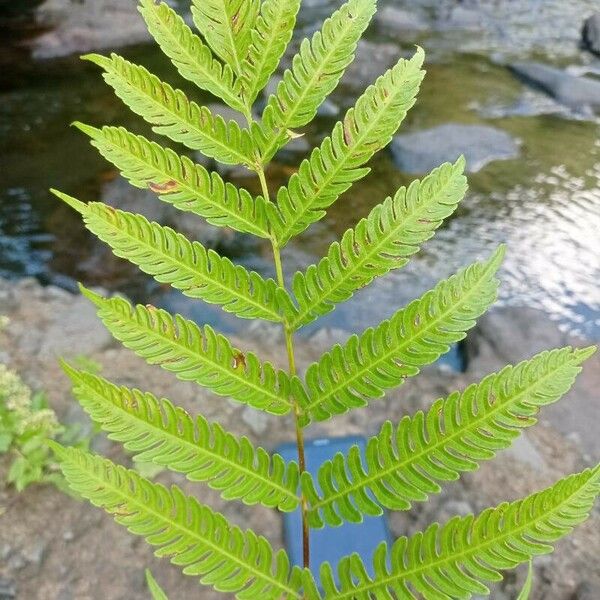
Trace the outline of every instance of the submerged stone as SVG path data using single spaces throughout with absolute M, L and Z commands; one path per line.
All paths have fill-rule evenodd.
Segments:
M 492 161 L 516 158 L 520 154 L 517 142 L 505 131 L 489 126 L 457 124 L 446 124 L 426 130 L 395 136 L 391 144 L 392 155 L 398 168 L 407 173 L 417 174 L 426 173 L 445 162 L 456 160 L 461 154 L 465 155 L 468 172 L 476 172 Z

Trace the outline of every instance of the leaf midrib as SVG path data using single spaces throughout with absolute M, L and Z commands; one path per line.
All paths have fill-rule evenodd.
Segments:
M 303 413 L 308 413 L 316 406 L 326 402 L 343 388 L 348 388 L 353 382 L 364 374 L 373 370 L 375 366 L 386 360 L 403 349 L 407 345 L 415 342 L 415 339 L 422 336 L 434 326 L 444 319 L 450 314 L 456 310 L 458 305 L 464 304 L 479 288 L 481 283 L 485 281 L 491 266 L 489 263 L 483 270 L 478 278 L 477 282 L 460 300 L 457 304 L 451 304 L 449 309 L 443 312 L 435 319 L 429 322 L 426 328 L 420 331 L 418 335 L 414 337 L 410 336 L 401 344 L 393 347 L 390 351 L 385 353 L 373 363 L 368 363 L 367 365 L 355 372 L 352 378 L 346 380 L 313 402 L 303 408 Z M 392 325 L 397 315 L 386 322 L 388 327 Z
M 339 600 L 352 597 L 358 593 L 363 593 L 374 588 L 381 588 L 396 580 L 408 580 L 420 572 L 436 569 L 440 565 L 451 561 L 458 562 L 461 558 L 471 554 L 476 554 L 486 547 L 496 544 L 507 538 L 514 537 L 530 528 L 539 521 L 544 521 L 552 514 L 560 511 L 562 506 L 569 503 L 573 497 L 577 497 L 598 475 L 593 473 L 578 488 L 568 495 L 557 505 L 553 505 L 551 509 L 544 511 L 542 515 L 537 514 L 523 525 L 507 532 L 497 537 L 492 538 L 475 545 L 471 543 L 462 552 L 454 553 L 430 562 L 423 566 L 411 569 L 405 572 L 374 581 L 351 590 L 334 596 L 335 600 Z M 548 541 L 543 540 L 543 543 L 550 544 L 557 540 Z M 539 493 L 549 492 L 546 490 Z
M 183 355 L 189 359 L 201 361 L 224 375 L 242 383 L 246 386 L 271 398 L 278 403 L 282 403 L 289 408 L 291 408 L 291 403 L 287 398 L 271 393 L 259 384 L 255 384 L 251 379 L 240 376 L 237 372 L 229 370 L 218 362 L 211 361 L 205 354 L 196 353 L 190 348 L 181 343 L 179 337 L 175 338 L 170 338 L 163 335 L 151 327 L 147 328 L 137 319 L 137 313 L 135 318 L 131 318 L 131 313 L 129 321 L 125 321 L 121 316 L 119 311 L 112 308 L 111 305 L 110 310 L 113 314 L 113 322 L 120 323 L 125 327 L 132 327 L 131 322 L 139 330 L 143 332 L 148 332 L 156 338 L 176 348 L 179 348 Z M 236 401 L 246 404 L 250 404 L 243 399 Z M 199 331 L 201 338 L 204 339 L 204 333 Z M 164 363 L 157 363 L 164 368 Z M 261 370 L 264 368 L 261 363 Z M 104 307 L 103 310 L 109 310 Z
M 297 223 L 302 221 L 305 215 L 312 210 L 334 179 L 346 168 L 346 164 L 350 159 L 357 147 L 360 147 L 384 117 L 390 105 L 405 92 L 402 85 L 397 85 L 395 94 L 389 94 L 382 103 L 378 105 L 379 113 L 377 117 L 367 120 L 369 124 L 357 138 L 353 138 L 350 145 L 344 143 L 344 151 L 335 169 L 327 169 L 327 176 L 316 191 L 311 188 L 312 198 L 301 197 L 302 206 L 300 211 L 295 211 L 292 220 L 285 220 L 286 227 L 280 235 L 281 239 L 286 239 L 292 234 Z M 337 123 L 332 134 L 328 139 L 333 140 L 332 136 L 338 126 L 343 128 L 348 115 L 347 113 L 343 120 Z M 370 149 L 367 155 L 372 156 L 376 150 Z M 289 187 L 281 188 L 289 195 Z M 360 97 L 355 108 L 365 96 Z M 394 68 L 388 71 L 390 78 Z M 375 88 L 376 92 L 380 92 L 382 88 Z M 351 169 L 356 170 L 360 166 L 356 166 Z M 387 85 L 387 80 L 381 86 Z M 323 148 L 324 141 L 319 148 Z M 368 90 L 367 94 L 374 93 Z M 361 162 L 363 166 L 366 161 Z
M 100 487 L 111 490 L 115 496 L 124 498 L 131 505 L 137 507 L 137 513 L 150 514 L 175 530 L 181 532 L 184 537 L 198 540 L 200 544 L 208 546 L 216 553 L 238 564 L 242 568 L 254 574 L 254 577 L 261 579 L 289 594 L 294 598 L 300 599 L 301 595 L 298 592 L 269 575 L 254 569 L 252 564 L 248 564 L 235 555 L 230 553 L 207 538 L 203 538 L 196 532 L 185 527 L 175 520 L 165 517 L 166 513 L 162 513 L 154 509 L 154 505 L 149 505 L 135 496 L 124 493 L 123 489 L 116 487 L 104 479 L 97 476 L 95 470 L 91 473 L 83 469 L 75 460 L 71 459 L 71 463 L 88 478 L 95 480 Z M 218 514 L 204 506 L 200 505 L 200 511 L 209 510 L 212 515 Z M 118 513 L 111 513 L 118 518 L 126 515 Z M 136 513 L 131 512 L 126 516 L 132 516 Z M 170 492 L 169 499 L 173 502 Z M 246 538 L 245 532 L 241 531 Z
M 256 479 L 270 487 L 280 491 L 285 496 L 299 501 L 298 497 L 292 491 L 277 483 L 272 479 L 262 476 L 259 471 L 253 470 L 231 460 L 224 456 L 217 454 L 210 446 L 206 447 L 197 444 L 185 437 L 180 437 L 174 433 L 169 429 L 162 428 L 141 418 L 125 409 L 120 403 L 116 403 L 106 398 L 91 385 L 80 379 L 81 384 L 87 388 L 89 393 L 93 394 L 98 399 L 95 401 L 102 405 L 106 402 L 126 416 L 123 418 L 131 422 L 131 427 L 136 428 L 142 424 L 147 425 L 150 430 L 155 430 L 154 437 L 159 439 L 155 440 L 155 444 L 161 442 L 160 433 L 175 440 L 176 442 L 190 447 L 195 452 L 206 455 L 213 460 L 217 459 L 220 462 L 230 466 L 231 469 L 240 471 L 251 479 Z M 197 431 L 196 424 L 188 414 L 188 417 L 193 425 L 195 431 Z M 152 443 L 144 452 L 155 447 Z M 169 462 L 173 467 L 176 463 L 172 461 Z M 236 445 L 240 443 L 236 439 Z M 133 393 L 129 389 L 128 392 Z
M 532 389 L 543 384 L 557 372 L 569 366 L 576 366 L 568 361 L 561 364 L 523 389 L 515 396 L 508 398 L 502 403 L 497 403 L 491 411 L 487 411 L 463 427 L 461 422 L 452 434 L 446 437 L 439 437 L 435 443 L 421 447 L 420 451 L 411 454 L 400 462 L 384 469 L 363 479 L 359 482 L 344 489 L 342 493 L 337 493 L 322 499 L 310 507 L 310 512 L 318 511 L 324 507 L 334 503 L 340 498 L 348 496 L 361 489 L 369 487 L 372 482 L 385 478 L 391 473 L 399 471 L 412 463 L 419 462 L 422 456 L 434 453 L 439 447 L 448 445 L 455 439 L 474 429 L 482 423 L 491 420 L 499 412 L 518 402 L 520 398 L 530 393 Z M 539 408 L 549 403 L 533 404 L 531 405 Z M 515 429 L 520 433 L 526 426 Z M 441 478 L 433 478 L 439 481 L 449 481 Z M 569 358 L 573 358 L 572 354 Z
M 203 285 L 197 287 L 213 286 L 225 291 L 235 299 L 244 301 L 265 313 L 274 317 L 276 322 L 282 322 L 282 317 L 275 309 L 262 305 L 251 297 L 237 293 L 230 288 L 219 281 L 214 279 L 210 279 L 203 271 L 197 270 L 175 257 L 161 252 L 147 240 L 141 239 L 131 234 L 128 227 L 124 230 L 119 228 L 112 222 L 110 218 L 103 218 L 107 213 L 102 216 L 95 212 L 90 216 L 96 216 L 115 230 L 118 234 L 123 236 L 132 241 L 141 245 L 160 256 L 166 257 L 166 262 L 170 262 L 176 267 L 179 265 L 181 271 L 185 271 L 190 273 L 194 279 L 207 282 Z M 199 250 L 204 253 L 207 253 L 203 246 L 197 242 L 193 242 L 185 238 L 194 251 Z M 132 213 L 126 213 L 123 211 L 115 211 L 124 215 L 137 216 Z M 180 288 L 176 288 L 185 293 L 190 291 L 190 289 Z M 95 203 L 95 206 L 100 206 L 104 207 L 103 203 Z M 223 303 L 223 306 L 227 306 L 232 301 Z M 154 229 L 152 223 L 148 223 L 151 229 Z M 162 226 L 157 225 L 161 230 Z M 139 266 L 143 266 L 141 262 Z
M 303 310 L 291 324 L 292 327 L 298 326 L 311 312 L 318 305 L 327 301 L 328 297 L 335 293 L 342 285 L 352 279 L 357 271 L 362 268 L 367 261 L 380 254 L 390 241 L 390 239 L 395 238 L 407 225 L 410 221 L 415 219 L 421 213 L 420 211 L 436 203 L 438 199 L 438 194 L 436 196 L 418 206 L 414 207 L 414 210 L 404 215 L 401 221 L 397 221 L 387 234 L 374 245 L 367 246 L 367 251 L 358 262 L 354 262 L 351 267 L 344 272 L 344 276 L 336 280 L 335 285 L 331 285 L 326 291 L 326 295 L 320 296 L 317 300 L 313 300 L 311 304 L 306 305 Z M 317 272 L 323 270 L 321 266 L 326 260 L 329 265 L 333 262 L 328 255 L 317 266 Z M 439 194 L 443 194 L 443 190 L 447 189 L 454 178 L 450 177 L 441 190 Z M 411 244 L 403 243 L 404 246 L 418 247 L 418 244 Z M 343 242 L 343 237 L 340 246 L 340 252 L 343 252 L 341 247 Z M 351 231 L 356 232 L 357 227 Z M 393 204 L 397 199 L 392 199 Z M 406 258 L 404 254 L 400 257 Z
M 141 93 L 154 104 L 158 107 L 167 111 L 173 118 L 187 129 L 191 129 L 195 131 L 200 138 L 208 139 L 211 143 L 225 151 L 225 153 L 236 156 L 240 164 L 252 164 L 251 158 L 243 154 L 235 148 L 223 142 L 218 138 L 205 132 L 197 127 L 193 122 L 182 117 L 179 113 L 175 112 L 168 106 L 158 100 L 145 89 L 133 84 L 116 69 L 114 68 L 110 70 L 113 76 L 118 78 L 127 85 Z M 162 90 L 167 90 L 166 95 L 168 96 L 177 94 L 176 90 L 167 84 L 163 82 L 156 76 L 148 72 L 151 78 L 154 78 Z M 198 106 L 195 102 L 191 101 L 185 97 L 187 105 L 190 109 L 195 106 L 200 113 L 204 109 Z M 211 121 L 215 121 L 211 112 L 204 107 L 206 111 L 210 116 Z M 153 124 L 154 127 L 168 127 L 167 125 Z M 131 65 L 135 68 L 137 66 Z
M 141 159 L 135 154 L 109 140 L 106 136 L 103 136 L 103 141 L 117 150 L 128 152 L 134 159 L 139 161 L 143 165 L 145 165 L 153 169 L 159 174 L 167 178 L 174 180 L 191 194 L 205 202 L 217 204 L 214 198 L 201 195 L 196 188 L 189 184 L 185 178 L 180 176 L 176 173 L 167 171 L 152 163 Z M 246 219 L 243 214 L 230 210 L 225 203 L 218 202 L 220 208 L 231 217 L 246 224 L 248 228 L 261 233 L 263 237 L 268 238 L 269 234 L 268 230 L 263 230 L 255 223 Z M 201 218 L 207 218 L 194 211 L 189 211 L 199 215 Z M 180 156 L 177 156 L 178 164 L 181 164 Z M 225 194 L 227 193 L 225 181 L 224 183 Z M 160 194 L 160 196 L 168 196 L 168 194 Z M 207 172 L 207 176 L 210 178 L 211 174 Z M 161 151 L 167 152 L 161 147 Z M 194 164 L 194 169 L 198 166 Z M 235 190 L 238 194 L 240 190 Z M 155 149 L 150 148 L 151 152 Z M 146 140 L 147 143 L 152 144 Z

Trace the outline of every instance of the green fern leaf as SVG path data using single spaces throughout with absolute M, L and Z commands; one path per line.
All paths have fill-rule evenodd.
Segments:
M 217 424 L 211 424 L 199 414 L 194 420 L 184 409 L 175 406 L 167 399 L 158 399 L 152 394 L 117 386 L 100 377 L 74 369 L 66 364 L 62 365 L 74 384 L 73 393 L 93 420 L 108 432 L 111 439 L 124 443 L 124 447 L 135 455 L 136 459 L 143 462 L 151 462 L 184 474 L 190 481 L 205 482 L 213 489 L 221 491 L 221 496 L 227 500 L 241 500 L 248 505 L 259 504 L 289 512 L 297 508 L 299 501 L 296 491 L 298 486 L 299 473 L 297 464 L 293 462 L 287 465 L 281 456 L 274 454 L 272 459 L 264 449 L 254 447 L 246 437 L 237 438 Z
M 374 154 L 388 144 L 414 102 L 424 74 L 421 68 L 425 55 L 420 48 L 411 60 L 402 59 L 369 87 L 345 116 L 344 120 L 336 124 L 331 136 L 325 139 L 300 166 L 299 171 L 292 176 L 287 187 L 281 187 L 276 198 L 280 215 L 280 222 L 274 224 L 274 230 L 279 244 L 284 245 L 291 237 L 299 234 L 310 225 L 323 217 L 327 208 L 356 181 L 364 177 L 371 170 L 364 166 Z
M 201 583 L 212 586 L 219 591 L 233 593 L 241 600 L 258 597 L 274 600 L 281 598 L 300 599 L 301 578 L 302 572 L 298 567 L 291 568 L 288 557 L 282 549 L 275 553 L 267 540 L 248 530 L 242 530 L 227 521 L 224 516 L 199 503 L 195 498 L 185 495 L 176 485 L 169 488 L 150 482 L 133 471 L 91 454 L 51 443 L 65 477 L 71 488 L 98 507 L 113 515 L 116 522 L 124 526 L 133 534 L 144 537 L 147 542 L 156 548 L 155 554 L 160 557 L 169 557 L 172 563 L 182 568 L 184 574 L 200 578 Z
M 152 306 L 132 305 L 124 299 L 117 297 L 106 299 L 81 286 L 82 293 L 97 306 L 99 316 L 113 336 L 149 363 L 158 365 L 185 381 L 193 381 L 212 390 L 217 395 L 230 397 L 236 401 L 273 414 L 284 415 L 291 409 L 289 376 L 285 372 L 275 369 L 269 362 L 261 363 L 254 353 L 244 353 L 232 346 L 230 342 L 207 325 L 202 328 L 179 315 L 172 316 L 167 312 Z
M 310 477 L 305 477 L 302 482 L 303 492 L 308 499 L 311 526 L 316 527 L 341 525 L 343 521 L 362 522 L 362 514 L 373 515 L 383 514 L 382 507 L 394 510 L 408 510 L 412 501 L 427 501 L 428 494 L 441 492 L 438 482 L 455 480 L 461 472 L 476 470 L 479 461 L 492 459 L 498 451 L 509 447 L 522 429 L 533 425 L 540 407 L 553 403 L 569 390 L 581 369 L 579 365 L 594 352 L 595 348 L 576 350 L 567 348 L 541 353 L 532 359 L 487 376 L 480 383 L 471 385 L 462 393 L 457 392 L 435 402 L 426 414 L 420 411 L 413 417 L 405 416 L 395 429 L 389 421 L 384 424 L 379 434 L 368 441 L 365 468 L 357 446 L 352 447 L 346 459 L 341 453 L 320 467 L 317 478 L 324 493 L 318 494 Z
M 152 600 L 169 600 L 166 594 L 159 585 L 153 576 L 150 570 L 146 568 L 145 572 L 147 585 L 152 597 Z
M 164 52 L 171 60 L 181 75 L 186 79 L 225 101 L 230 107 L 241 112 L 245 111 L 245 106 L 241 99 L 236 84 L 233 71 L 229 65 L 222 65 L 218 60 L 214 58 L 209 47 L 205 45 L 199 36 L 195 35 L 180 16 L 166 3 L 154 0 L 141 0 L 140 11 L 148 27 L 149 31 Z
M 121 127 L 105 127 L 98 129 L 79 123 L 74 124 L 92 139 L 92 143 L 106 159 L 113 163 L 134 186 L 144 189 L 149 188 L 158 194 L 160 199 L 182 210 L 193 213 L 204 218 L 213 225 L 227 227 L 263 238 L 269 238 L 268 212 L 275 207 L 261 196 L 253 198 L 250 193 L 224 181 L 216 172 L 209 172 L 202 166 L 168 148 L 164 148 L 140 135 L 135 135 Z
M 299 53 L 293 58 L 291 69 L 286 70 L 275 94 L 269 98 L 262 116 L 262 129 L 264 138 L 261 144 L 261 156 L 264 163 L 268 162 L 279 148 L 291 139 L 289 130 L 303 126 L 313 120 L 320 105 L 336 87 L 346 68 L 352 62 L 357 44 L 375 11 L 375 0 L 350 0 L 323 23 L 322 29 L 314 34 L 310 41 L 306 39 L 302 42 Z
M 199 242 L 192 241 L 171 229 L 149 221 L 141 215 L 121 211 L 99 202 L 85 203 L 53 190 L 56 195 L 82 214 L 87 228 L 99 238 L 110 246 L 114 254 L 131 262 L 160 282 L 170 284 L 187 296 L 222 306 L 223 310 L 244 318 L 260 318 L 281 323 L 286 313 L 293 314 L 295 310 L 288 294 L 271 279 L 265 280 L 255 272 L 251 272 L 210 250 L 206 250 Z
M 376 327 L 367 329 L 361 336 L 353 335 L 344 346 L 336 345 L 308 368 L 305 377 L 307 391 L 296 385 L 295 395 L 301 406 L 303 424 L 325 420 L 331 417 L 368 404 L 369 399 L 382 397 L 385 390 L 401 385 L 407 377 L 417 375 L 419 367 L 432 363 L 448 350 L 450 345 L 464 338 L 465 332 L 474 326 L 475 320 L 492 304 L 496 297 L 498 282 L 494 276 L 503 257 L 505 248 L 501 247 L 488 261 L 474 264 L 441 282 L 434 288 Z
M 502 504 L 486 510 L 477 516 L 455 517 L 442 526 L 436 523 L 409 538 L 403 537 L 397 540 L 389 551 L 385 542 L 379 546 L 373 555 L 374 577 L 368 574 L 360 557 L 356 554 L 344 558 L 338 565 L 339 587 L 334 581 L 331 567 L 326 562 L 321 571 L 321 580 L 324 600 L 365 599 L 371 598 L 434 599 L 470 598 L 472 594 L 489 595 L 489 589 L 481 582 L 500 581 L 502 577 L 500 570 L 511 569 L 535 556 L 552 552 L 552 545 L 586 519 L 600 490 L 600 465 L 592 469 L 564 478 L 551 487 L 514 502 Z
M 300 0 L 263 0 L 255 28 L 251 33 L 252 42 L 249 47 L 247 56 L 242 66 L 242 84 L 243 94 L 249 105 L 253 104 L 258 94 L 265 86 L 277 67 L 291 39 L 300 5 Z
M 94 54 L 82 57 L 97 64 L 105 70 L 104 78 L 126 105 L 152 125 L 155 132 L 166 136 L 225 164 L 242 164 L 249 168 L 253 168 L 255 151 L 249 130 L 243 129 L 233 120 L 227 122 L 219 115 L 213 115 L 208 108 L 199 106 L 187 98 L 183 92 L 162 81 L 143 67 L 132 63 L 113 53 L 110 58 Z
M 451 214 L 466 192 L 467 182 L 464 176 L 464 158 L 453 164 L 444 164 L 421 181 L 414 181 L 408 188 L 402 187 L 393 198 L 389 198 L 374 208 L 366 219 L 362 219 L 355 228 L 346 231 L 341 242 L 332 244 L 326 257 L 305 271 L 294 274 L 293 289 L 299 305 L 298 313 L 291 323 L 292 328 L 298 328 L 333 310 L 335 304 L 349 299 L 356 290 L 369 284 L 374 278 L 404 266 L 423 242 L 431 238 L 443 220 Z
M 516 600 L 529 600 L 532 588 L 533 580 L 533 563 L 531 559 L 529 562 L 527 575 L 523 587 L 520 592 Z
M 247 54 L 251 39 L 251 32 L 255 24 L 261 4 L 260 0 L 193 0 L 192 13 L 195 24 L 215 53 L 239 75 L 243 74 L 242 63 Z

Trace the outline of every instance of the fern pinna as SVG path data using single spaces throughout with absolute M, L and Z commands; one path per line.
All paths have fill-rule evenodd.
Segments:
M 485 583 L 500 580 L 501 572 L 552 550 L 552 544 L 586 518 L 600 489 L 600 466 L 566 478 L 550 488 L 509 504 L 503 503 L 476 516 L 457 517 L 375 551 L 370 572 L 357 554 L 345 557 L 335 569 L 327 563 L 320 567 L 320 584 L 309 569 L 310 529 L 358 521 L 387 509 L 404 511 L 510 445 L 525 427 L 535 424 L 538 410 L 565 395 L 592 349 L 555 348 L 493 374 L 396 423 L 386 422 L 367 444 L 364 457 L 356 446 L 322 465 L 314 479 L 304 466 L 304 432 L 309 425 L 368 405 L 415 375 L 465 336 L 496 298 L 503 248 L 456 273 L 379 324 L 330 349 L 301 375 L 295 367 L 294 334 L 379 277 L 404 266 L 455 209 L 467 190 L 464 159 L 442 166 L 385 199 L 334 244 L 319 262 L 295 274 L 286 287 L 280 249 L 314 222 L 358 180 L 369 174 L 369 160 L 388 143 L 415 101 L 424 74 L 421 48 L 377 78 L 278 192 L 271 198 L 265 172 L 272 158 L 314 118 L 320 105 L 339 83 L 376 8 L 374 0 L 349 0 L 309 39 L 304 40 L 259 117 L 255 116 L 256 100 L 279 65 L 293 32 L 300 0 L 192 0 L 192 14 L 197 33 L 164 1 L 140 0 L 140 11 L 153 37 L 181 75 L 244 115 L 247 126 L 223 119 L 140 66 L 117 56 L 89 56 L 124 103 L 163 135 L 221 163 L 245 166 L 257 175 L 263 193 L 256 197 L 175 151 L 120 127 L 76 125 L 134 186 L 152 189 L 159 199 L 210 223 L 271 241 L 276 279 L 264 278 L 175 231 L 138 215 L 54 193 L 81 214 L 87 228 L 123 257 L 159 281 L 238 316 L 275 322 L 283 327 L 289 363 L 287 372 L 237 348 L 219 332 L 149 305 L 134 306 L 121 297 L 105 298 L 82 287 L 109 331 L 129 349 L 180 378 L 274 416 L 294 415 L 299 461 L 289 463 L 247 440 L 146 391 L 123 387 L 65 364 L 77 400 L 100 427 L 140 459 L 154 462 L 219 491 L 224 499 L 303 513 L 304 565 L 291 565 L 287 554 L 250 530 L 242 530 L 174 485 L 170 490 L 97 455 L 53 445 L 69 484 L 82 496 L 113 514 L 114 518 L 200 582 L 243 599 L 462 598 L 489 593 Z M 148 584 L 154 598 L 167 598 L 149 573 Z

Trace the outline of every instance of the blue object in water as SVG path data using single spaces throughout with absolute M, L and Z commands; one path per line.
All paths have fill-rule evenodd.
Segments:
M 320 585 L 319 566 L 326 561 L 334 567 L 335 578 L 337 583 L 337 565 L 340 559 L 355 552 L 360 555 L 368 571 L 372 575 L 372 555 L 376 548 L 382 541 L 391 542 L 391 538 L 385 514 L 378 517 L 364 517 L 363 522 L 359 524 L 344 523 L 341 527 L 326 527 L 318 530 L 310 529 L 310 569 Z M 326 438 L 310 440 L 305 445 L 306 468 L 314 477 L 317 490 L 320 491 L 316 477 L 317 470 L 326 460 L 331 459 L 339 452 L 347 454 L 352 445 L 358 445 L 364 458 L 366 443 L 363 437 L 343 437 L 341 438 Z M 292 564 L 303 566 L 301 513 L 299 509 L 293 513 L 284 513 L 284 534 L 286 546 Z M 280 446 L 276 451 L 288 462 L 297 459 L 297 446 L 291 443 Z

